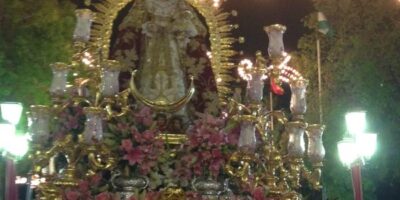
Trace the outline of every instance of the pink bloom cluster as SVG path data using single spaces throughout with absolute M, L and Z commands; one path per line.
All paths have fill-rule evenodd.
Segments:
M 181 161 L 177 163 L 175 173 L 180 177 L 186 179 L 190 179 L 193 175 L 197 176 L 210 175 L 217 177 L 229 157 L 228 147 L 229 145 L 228 135 L 222 131 L 221 127 L 223 126 L 224 122 L 223 120 L 214 117 L 210 115 L 203 114 L 201 119 L 197 120 L 194 126 L 188 132 L 188 140 L 182 149 L 184 153 L 181 158 Z
M 61 139 L 62 138 L 66 135 L 72 132 L 80 133 L 83 129 L 84 124 L 85 116 L 83 112 L 83 108 L 79 106 L 69 106 L 61 112 L 58 117 L 58 126 L 56 127 L 53 140 Z
M 64 194 L 63 199 L 68 200 L 114 200 L 113 195 L 107 192 L 104 192 L 94 196 L 92 196 L 91 192 L 91 188 L 95 188 L 100 186 L 100 182 L 102 178 L 101 174 L 96 174 L 96 175 L 86 180 L 81 180 L 79 183 L 78 187 L 73 189 L 68 189 L 64 191 Z
M 148 127 L 153 123 L 152 114 L 152 110 L 148 107 L 144 107 L 140 109 L 139 112 L 135 113 L 134 112 L 135 121 L 140 124 L 142 124 Z
M 155 131 L 147 130 L 141 133 L 134 128 L 132 128 L 131 133 L 131 138 L 126 139 L 122 139 L 120 148 L 121 148 L 123 155 L 123 160 L 127 160 L 130 166 L 134 166 L 139 167 L 141 175 L 147 175 L 151 171 L 152 167 L 156 166 L 159 156 L 164 153 L 164 144 L 162 139 L 157 139 Z

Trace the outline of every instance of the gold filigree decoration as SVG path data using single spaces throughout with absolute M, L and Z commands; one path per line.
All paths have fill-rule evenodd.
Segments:
M 211 53 L 210 58 L 213 72 L 215 77 L 220 103 L 227 102 L 227 97 L 231 95 L 231 89 L 229 88 L 229 84 L 233 79 L 230 70 L 234 67 L 234 63 L 230 61 L 230 58 L 237 53 L 232 48 L 232 46 L 237 40 L 231 36 L 231 32 L 235 27 L 228 22 L 228 19 L 231 14 L 227 12 L 223 12 L 220 8 L 216 7 L 213 0 L 187 0 L 185 1 L 195 8 L 204 18 L 209 31 L 211 47 Z M 122 9 L 129 3 L 136 0 L 105 0 L 103 1 L 92 4 L 96 10 L 96 17 L 92 25 L 91 38 L 89 44 L 90 48 L 97 51 L 101 50 L 101 55 L 109 56 L 113 23 L 119 12 Z

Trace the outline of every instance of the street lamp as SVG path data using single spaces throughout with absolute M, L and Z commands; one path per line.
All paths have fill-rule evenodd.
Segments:
M 22 112 L 23 107 L 21 103 L 17 102 L 5 102 L 0 104 L 1 113 L 2 119 L 3 119 L 10 123 L 14 125 L 17 125 L 20 119 Z
M 20 157 L 24 155 L 28 150 L 28 143 L 27 139 L 23 136 L 16 136 L 16 126 L 20 119 L 22 112 L 23 108 L 21 103 L 15 102 L 5 102 L 0 104 L 2 122 L 0 124 L 0 148 L 3 154 L 7 156 L 5 158 L 6 162 L 6 166 L 5 199 L 12 200 L 17 200 L 17 192 L 15 182 L 16 178 L 15 165 L 13 157 Z M 7 157 L 11 154 L 11 158 Z
M 347 113 L 345 117 L 348 133 L 338 144 L 338 149 L 339 157 L 342 163 L 347 167 L 351 169 L 354 194 L 354 200 L 362 200 L 363 198 L 362 192 L 361 175 L 361 167 L 364 163 L 365 160 L 370 159 L 373 154 L 375 153 L 377 140 L 377 135 L 373 133 L 365 133 L 366 125 L 366 115 L 364 110 L 360 112 L 353 112 Z

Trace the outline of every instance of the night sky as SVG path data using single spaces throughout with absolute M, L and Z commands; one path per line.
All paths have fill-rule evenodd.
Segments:
M 224 5 L 225 10 L 237 10 L 239 14 L 237 18 L 233 18 L 232 23 L 240 25 L 239 29 L 235 32 L 235 36 L 244 36 L 246 40 L 245 44 L 239 45 L 236 49 L 244 51 L 246 55 L 254 55 L 255 51 L 260 50 L 265 53 L 267 52 L 268 38 L 263 29 L 264 26 L 279 23 L 287 26 L 287 30 L 284 36 L 285 50 L 289 52 L 296 49 L 298 40 L 305 31 L 307 31 L 303 26 L 302 19 L 311 12 L 313 11 L 312 0 L 228 0 Z

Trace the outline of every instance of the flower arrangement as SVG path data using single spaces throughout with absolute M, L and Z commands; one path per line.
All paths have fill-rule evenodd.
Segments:
M 150 109 L 146 107 L 144 107 L 132 116 L 127 116 L 114 123 L 112 122 L 108 124 L 108 134 L 105 141 L 112 149 L 120 155 L 120 159 L 119 168 L 121 168 L 125 171 L 133 172 L 137 175 L 147 176 L 157 164 L 159 159 L 162 158 L 165 153 L 163 140 L 156 136 L 160 133 L 155 129 L 149 129 L 153 122 L 152 119 L 152 113 Z
M 221 174 L 223 168 L 234 148 L 233 140 L 222 128 L 225 123 L 225 120 L 206 114 L 199 114 L 199 119 L 195 121 L 193 126 L 187 131 L 188 138 L 187 142 L 182 147 L 179 151 L 180 156 L 180 160 L 177 161 L 175 168 L 175 173 L 178 179 L 186 180 L 190 180 L 196 177 L 207 177 L 218 178 Z
M 156 138 L 156 132 L 151 130 L 147 130 L 141 133 L 133 127 L 131 130 L 131 137 L 122 140 L 121 142 L 122 160 L 127 161 L 129 166 L 133 167 L 140 175 L 148 175 L 152 168 L 157 165 L 158 159 L 164 152 L 164 143 L 162 139 Z
M 135 176 L 146 177 L 149 181 L 148 187 L 131 197 L 130 200 L 149 200 L 166 199 L 164 191 L 174 187 L 182 189 L 180 195 L 189 200 L 202 200 L 201 195 L 193 189 L 190 183 L 198 178 L 214 180 L 220 182 L 229 177 L 223 170 L 231 155 L 237 148 L 240 127 L 238 123 L 219 117 L 215 117 L 208 114 L 198 114 L 198 117 L 186 131 L 187 141 L 168 150 L 161 137 L 157 137 L 162 130 L 156 126 L 159 122 L 153 120 L 153 113 L 149 108 L 145 107 L 129 115 L 104 123 L 105 127 L 104 143 L 119 156 L 119 161 L 116 169 L 122 172 L 121 177 L 131 178 Z M 112 193 L 110 175 L 103 176 L 100 171 L 100 174 L 81 180 L 79 187 L 65 190 L 63 199 L 70 200 L 115 200 L 120 199 L 119 192 Z M 66 113 L 61 113 L 60 118 L 64 122 L 58 127 L 60 132 L 66 134 L 72 130 L 81 130 L 85 120 L 76 116 L 84 116 L 81 108 L 67 108 Z M 245 196 L 251 196 L 257 200 L 264 200 L 265 188 L 247 188 Z M 231 197 L 231 199 L 241 199 L 241 197 Z

